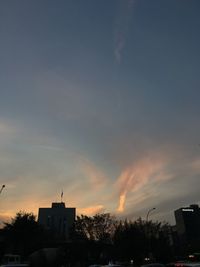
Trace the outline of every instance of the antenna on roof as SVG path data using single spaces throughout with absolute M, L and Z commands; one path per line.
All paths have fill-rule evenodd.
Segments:
M 61 196 L 61 204 L 63 201 L 63 191 L 62 189 Z

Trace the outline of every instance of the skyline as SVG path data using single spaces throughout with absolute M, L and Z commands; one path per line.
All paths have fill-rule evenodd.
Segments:
M 98 212 L 107 212 L 132 219 L 145 218 L 149 209 L 156 207 L 151 219 L 174 222 L 173 211 L 180 207 L 200 202 L 198 184 L 200 173 L 200 131 L 199 118 L 200 80 L 199 76 L 200 62 L 199 53 L 200 37 L 199 32 L 200 20 L 199 16 L 200 2 L 196 0 L 189 1 L 185 0 L 112 0 L 108 1 L 72 0 L 55 2 L 51 0 L 28 2 L 24 0 L 14 2 L 8 0 L 0 2 L 0 96 L 0 183 L 7 185 L 0 196 L 0 221 L 22 210 L 37 213 L 39 207 L 49 207 L 52 202 L 59 201 L 62 189 L 64 193 L 63 200 L 67 206 L 78 208 L 78 213 L 92 214 Z

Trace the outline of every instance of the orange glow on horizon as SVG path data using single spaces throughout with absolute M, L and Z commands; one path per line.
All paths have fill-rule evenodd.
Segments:
M 104 206 L 102 205 L 95 205 L 97 206 L 92 206 L 84 208 L 79 209 L 78 208 L 77 213 L 90 216 L 93 215 L 98 214 L 96 213 L 100 213 L 104 211 Z

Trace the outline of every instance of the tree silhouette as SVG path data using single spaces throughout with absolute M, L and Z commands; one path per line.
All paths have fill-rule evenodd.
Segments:
M 136 264 L 141 264 L 144 260 L 145 257 L 150 257 L 152 260 L 169 261 L 171 256 L 170 237 L 170 226 L 166 223 L 147 221 L 140 218 L 135 221 L 130 221 L 126 220 L 122 221 L 117 221 L 115 217 L 111 216 L 108 212 L 104 214 L 97 214 L 91 217 L 84 215 L 78 216 L 74 228 L 74 236 L 76 240 L 83 240 L 97 243 L 102 245 L 101 251 L 105 254 L 109 254 L 112 260 L 129 261 L 133 259 Z M 85 244 L 89 244 L 86 241 Z
M 155 222 L 149 221 L 144 221 L 140 218 L 133 222 L 127 220 L 120 222 L 115 232 L 114 239 L 114 243 L 117 257 L 121 260 L 129 260 L 134 259 L 136 262 L 141 263 L 145 257 L 150 255 L 158 260 L 166 260 L 170 255 L 169 230 L 170 226 L 166 223 Z
M 99 241 L 107 243 L 111 243 L 116 228 L 117 222 L 117 221 L 114 216 L 112 216 L 108 213 L 104 213 L 100 214 L 97 214 L 91 217 L 85 215 L 77 216 L 77 219 L 75 223 L 75 229 L 74 227 L 75 232 L 75 236 L 81 239 L 93 241 Z
M 4 223 L 5 225 L 3 229 L 3 233 L 5 238 L 7 252 L 9 252 L 19 254 L 23 257 L 27 256 L 29 254 L 33 251 L 41 246 L 44 238 L 45 237 L 45 233 L 42 227 L 37 223 L 35 215 L 31 213 L 28 213 L 20 211 L 20 213 L 19 211 L 13 219 L 12 217 L 11 223 Z

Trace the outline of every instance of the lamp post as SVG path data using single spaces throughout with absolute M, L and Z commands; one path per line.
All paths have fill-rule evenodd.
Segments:
M 0 195 L 5 187 L 5 185 L 3 184 L 0 190 Z M 1 225 L 1 220 L 0 223 Z
M 148 221 L 150 213 L 154 211 L 156 209 L 155 207 L 150 209 L 149 209 L 146 216 L 146 229 L 147 233 L 146 231 L 147 237 L 147 253 L 148 257 L 144 259 L 147 261 L 150 261 L 152 257 L 151 248 L 151 243 L 149 230 L 150 230 L 149 228 Z
M 1 193 L 5 187 L 5 185 L 2 185 L 1 189 L 0 190 L 0 195 Z
M 155 207 L 150 209 L 149 209 L 146 216 L 146 220 L 148 223 L 148 219 L 151 212 L 153 212 L 156 208 Z

